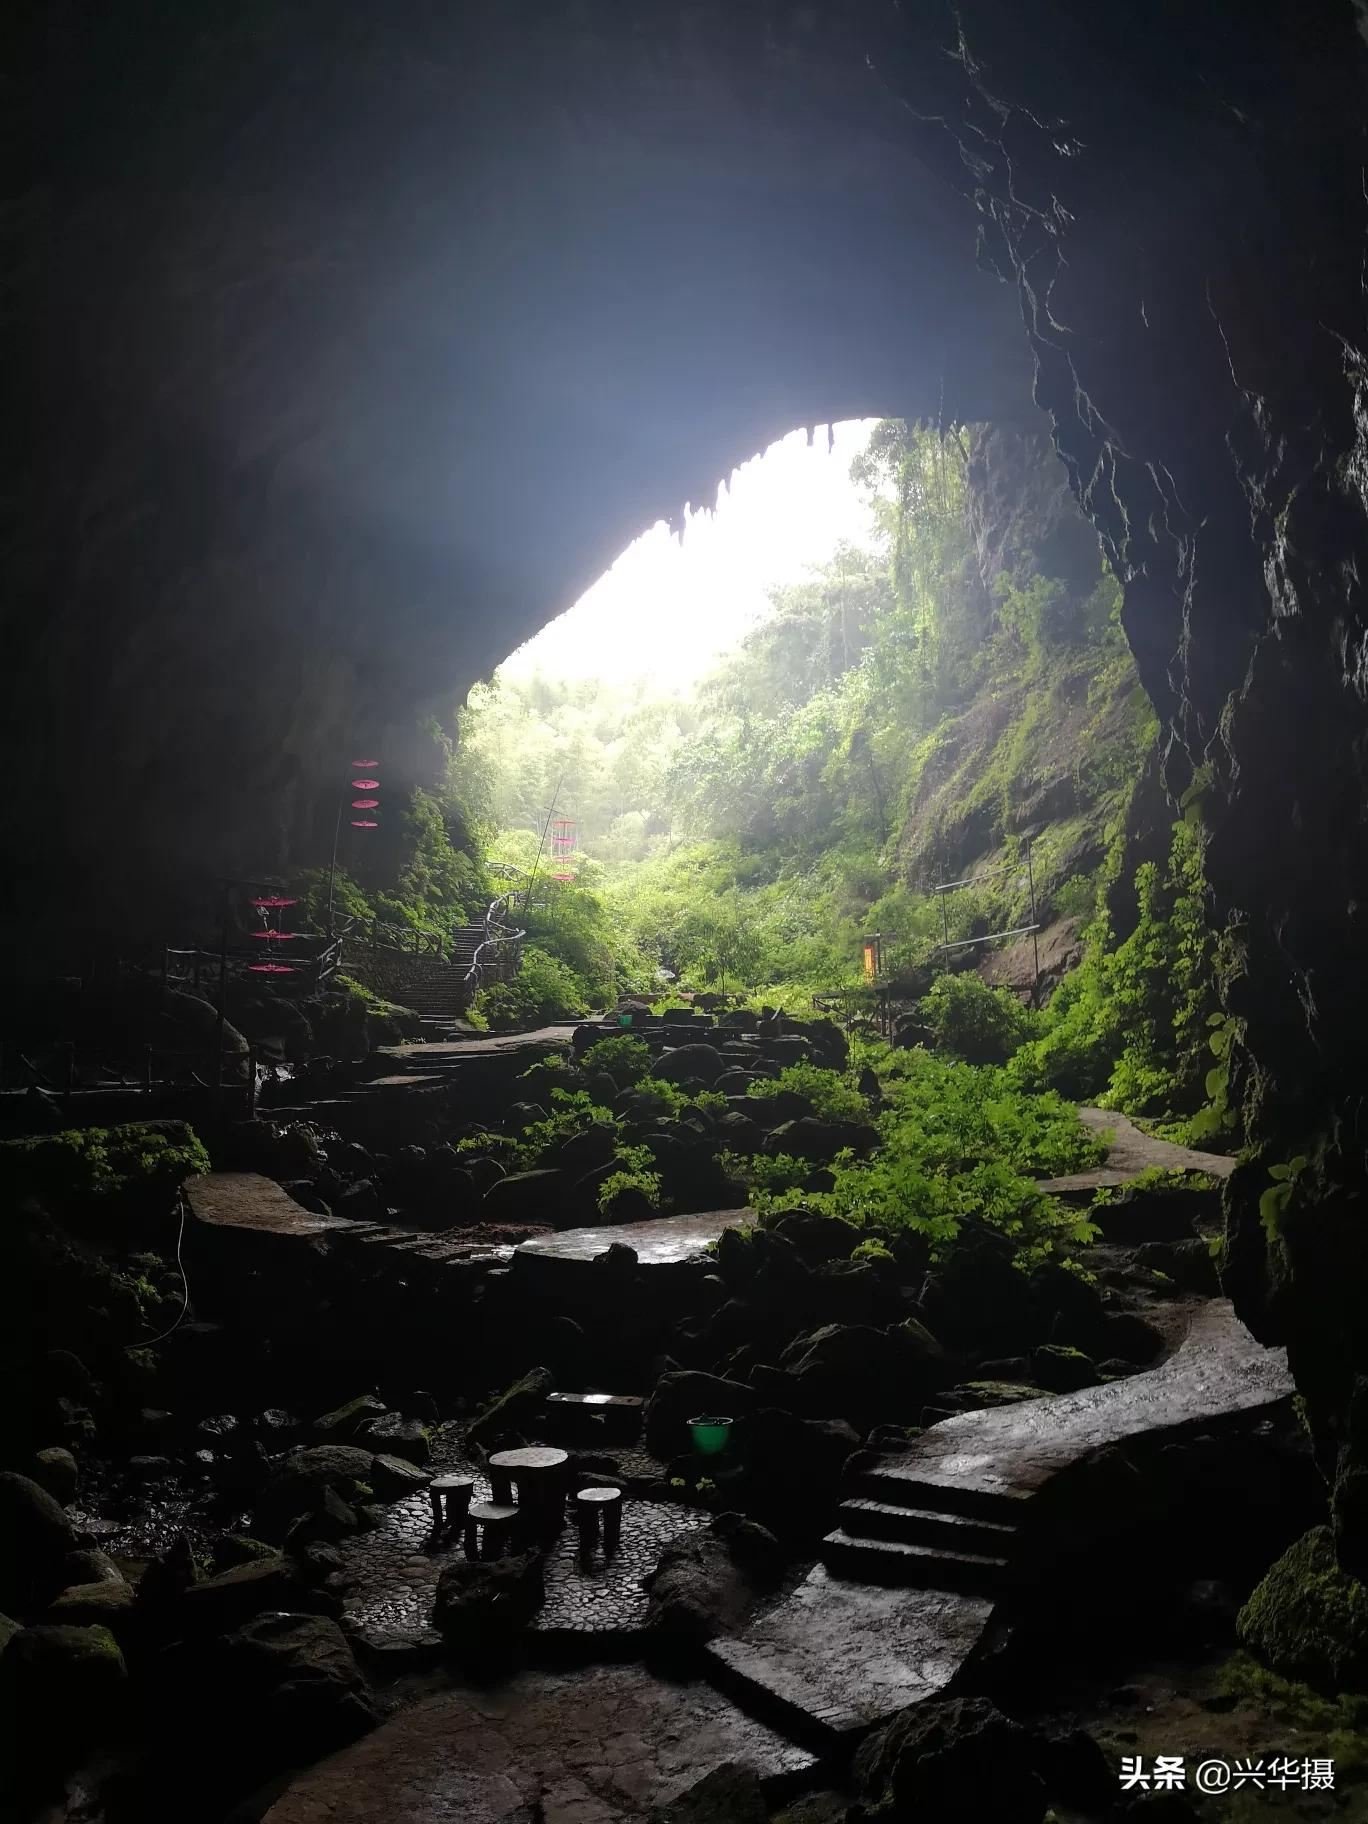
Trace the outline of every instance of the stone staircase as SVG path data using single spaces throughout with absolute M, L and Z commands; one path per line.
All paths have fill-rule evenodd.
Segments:
M 822 1541 L 822 1561 L 833 1574 L 869 1582 L 993 1594 L 1009 1581 L 1023 1497 L 979 1489 L 969 1484 L 893 1475 L 880 1468 L 856 1474 L 837 1511 L 838 1526 Z

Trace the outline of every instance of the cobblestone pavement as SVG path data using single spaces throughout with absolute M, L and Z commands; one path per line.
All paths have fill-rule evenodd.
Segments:
M 345 1603 L 346 1616 L 365 1644 L 378 1649 L 408 1642 L 434 1648 L 441 1640 L 430 1622 L 436 1585 L 443 1567 L 463 1552 L 460 1534 L 447 1532 L 433 1539 L 429 1496 L 424 1492 L 385 1506 L 381 1527 L 343 1543 L 340 1551 L 355 1586 Z M 649 1600 L 640 1580 L 654 1568 L 666 1543 L 706 1523 L 708 1514 L 677 1505 L 635 1499 L 626 1495 L 619 1550 L 607 1561 L 600 1545 L 588 1563 L 579 1556 L 577 1529 L 569 1521 L 546 1562 L 546 1601 L 532 1625 L 536 1632 L 623 1633 L 641 1629 Z M 436 1474 L 462 1470 L 477 1476 L 475 1500 L 490 1498 L 489 1480 L 461 1455 L 459 1440 L 450 1433 L 438 1439 L 431 1467 Z M 642 1452 L 626 1451 L 618 1454 L 624 1481 L 659 1467 Z
M 406 1710 L 355 1744 L 302 1774 L 269 1810 L 262 1824 L 532 1824 L 625 1824 L 666 1803 L 724 1761 L 746 1762 L 773 1791 L 809 1776 L 814 1759 L 700 1681 L 667 1682 L 635 1664 L 583 1667 L 573 1672 L 525 1672 L 486 1691 L 453 1690 Z

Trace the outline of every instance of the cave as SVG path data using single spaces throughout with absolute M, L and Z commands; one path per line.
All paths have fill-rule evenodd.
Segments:
M 143 0 L 112 11 L 71 1 L 25 11 L 11 64 L 16 156 L 9 214 L 6 690 L 9 838 L 2 903 L 8 996 L 159 955 L 170 933 L 214 930 L 223 883 L 328 865 L 340 770 L 358 754 L 384 754 L 388 793 L 427 785 L 442 765 L 434 719 L 573 601 L 639 532 L 707 505 L 736 466 L 791 430 L 877 416 L 1049 441 L 1123 591 L 1123 630 L 1161 729 L 1150 815 L 1200 821 L 1231 1078 L 1249 1140 L 1224 1187 L 1222 1289 L 1260 1346 L 1284 1346 L 1328 1500 L 1335 1575 L 1368 1576 L 1368 1425 L 1362 1037 L 1368 1004 L 1358 949 L 1368 892 L 1365 804 L 1368 512 L 1363 294 L 1365 18 L 1356 4 L 1099 7 L 1066 0 L 625 5 L 559 0 L 539 8 L 304 0 L 223 11 Z

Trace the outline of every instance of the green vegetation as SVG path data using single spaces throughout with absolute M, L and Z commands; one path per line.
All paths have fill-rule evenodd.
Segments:
M 976 974 L 940 975 L 920 1004 L 920 1016 L 939 1047 L 952 1051 L 967 1062 L 977 1064 L 1004 1064 L 1040 1024 L 1008 989 L 988 987 Z
M 784 1092 L 796 1093 L 810 1102 L 816 1115 L 830 1121 L 867 1122 L 871 1112 L 867 1099 L 837 1071 L 822 1068 L 809 1062 L 798 1062 L 784 1068 L 777 1078 L 751 1083 L 747 1093 L 751 1098 L 772 1098 Z
M 98 1217 L 99 1211 L 137 1200 L 152 1211 L 167 1204 L 187 1177 L 209 1172 L 211 1160 L 192 1129 L 181 1121 L 130 1123 L 111 1128 L 73 1130 L 0 1142 L 0 1189 L 11 1204 L 31 1195 L 55 1216 Z
M 953 1243 L 965 1218 L 984 1220 L 1016 1243 L 1018 1265 L 1025 1267 L 1049 1257 L 1068 1258 L 1093 1237 L 1089 1221 L 1038 1191 L 1033 1178 L 1061 1175 L 1099 1163 L 1104 1150 L 1099 1140 L 1080 1126 L 1071 1107 L 1051 1091 L 1027 1096 L 1014 1088 L 1001 1068 L 973 1066 L 918 1049 L 889 1055 L 880 1071 L 886 1107 L 878 1122 L 880 1146 L 869 1160 L 837 1159 L 831 1191 L 775 1190 L 752 1177 L 751 1201 L 763 1216 L 803 1205 L 843 1217 L 872 1239 L 889 1239 L 905 1229 L 925 1236 L 938 1247 Z

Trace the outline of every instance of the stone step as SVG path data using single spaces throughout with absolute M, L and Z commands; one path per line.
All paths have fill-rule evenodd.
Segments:
M 996 1488 L 951 1478 L 941 1478 L 891 1466 L 863 1470 L 850 1479 L 846 1494 L 919 1511 L 955 1513 L 1009 1525 L 1015 1524 L 1024 1512 L 1028 1493 L 1005 1488 Z
M 822 1540 L 822 1561 L 833 1574 L 873 1584 L 900 1584 L 940 1590 L 995 1590 L 1005 1582 L 1009 1567 L 1007 1557 L 907 1542 L 856 1537 L 838 1528 Z
M 820 1756 L 831 1756 L 839 1750 L 843 1734 L 858 1723 L 858 1719 L 833 1707 L 825 1694 L 816 1691 L 791 1669 L 784 1657 L 737 1638 L 718 1638 L 704 1649 L 708 1680 L 748 1714 Z
M 904 1542 L 1000 1556 L 1009 1554 L 1018 1536 L 1014 1525 L 943 1511 L 912 1508 L 863 1497 L 851 1497 L 841 1502 L 837 1515 L 840 1528 L 851 1536 Z

